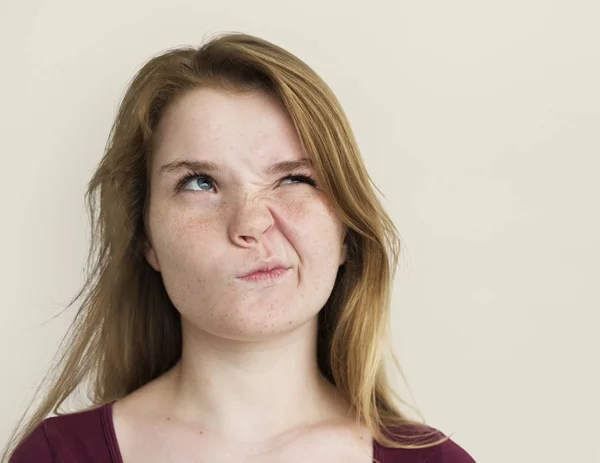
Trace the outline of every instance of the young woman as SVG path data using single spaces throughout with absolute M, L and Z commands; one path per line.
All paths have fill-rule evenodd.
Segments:
M 73 302 L 86 293 L 72 327 L 58 375 L 24 428 L 12 435 L 3 460 L 13 462 L 160 463 L 164 462 L 239 463 L 343 462 L 348 463 L 474 462 L 467 452 L 438 430 L 408 418 L 396 405 L 383 365 L 389 326 L 389 298 L 399 252 L 398 232 L 378 201 L 346 117 L 334 94 L 312 69 L 294 55 L 265 40 L 245 34 L 223 34 L 199 47 L 173 49 L 151 58 L 132 80 L 119 109 L 105 153 L 86 192 L 93 227 L 88 280 Z M 63 415 L 58 407 L 86 380 L 90 382 L 91 407 Z

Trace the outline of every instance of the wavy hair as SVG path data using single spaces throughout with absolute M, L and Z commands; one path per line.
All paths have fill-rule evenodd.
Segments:
M 390 386 L 384 363 L 385 354 L 390 354 L 403 379 L 404 375 L 390 345 L 390 295 L 400 251 L 399 233 L 374 193 L 376 188 L 367 172 L 345 113 L 331 89 L 308 65 L 288 51 L 264 39 L 241 33 L 222 33 L 198 47 L 170 48 L 150 58 L 133 77 L 122 99 L 101 160 L 87 187 L 85 198 L 91 222 L 91 242 L 83 287 L 65 309 L 82 297 L 81 305 L 58 349 L 56 366 L 50 368 L 34 394 L 49 380 L 49 388 L 29 418 L 25 419 L 33 400 L 14 429 L 1 459 L 3 463 L 51 412 L 60 416 L 59 406 L 86 380 L 89 410 L 124 397 L 171 369 L 181 357 L 182 339 L 180 316 L 167 294 L 160 275 L 147 262 L 143 254 L 148 241 L 147 226 L 150 174 L 155 128 L 167 106 L 190 91 L 207 86 L 236 94 L 260 90 L 274 96 L 290 116 L 304 149 L 313 160 L 317 181 L 347 228 L 347 261 L 339 268 L 332 293 L 319 314 L 318 362 L 321 372 L 342 393 L 381 445 L 397 448 L 427 448 L 450 439 L 426 440 L 438 433 L 432 428 L 407 416 L 393 399 L 411 407 Z

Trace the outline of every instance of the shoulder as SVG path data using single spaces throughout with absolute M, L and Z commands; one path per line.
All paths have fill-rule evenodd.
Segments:
M 26 439 L 22 441 L 13 454 L 9 463 L 27 463 L 31 462 L 46 463 L 58 463 L 65 461 L 62 457 L 68 454 L 71 459 L 86 461 L 91 463 L 111 461 L 105 433 L 105 405 L 93 409 L 67 414 L 49 417 L 43 420 Z
M 45 422 L 43 422 L 37 426 L 31 434 L 17 447 L 8 463 L 25 463 L 30 462 L 51 463 L 55 461 L 45 428 Z
M 381 463 L 414 463 L 427 461 L 429 463 L 475 463 L 474 458 L 464 449 L 451 439 L 430 447 L 419 449 L 405 449 L 386 447 L 376 444 L 375 458 Z M 407 432 L 405 429 L 397 428 L 392 428 L 392 432 L 405 436 L 416 436 L 425 432 L 432 433 L 425 439 L 412 439 L 408 442 L 421 445 L 434 442 L 447 437 L 443 432 L 427 425 L 419 434 L 412 431 Z M 400 439 L 395 438 L 394 441 L 400 442 Z

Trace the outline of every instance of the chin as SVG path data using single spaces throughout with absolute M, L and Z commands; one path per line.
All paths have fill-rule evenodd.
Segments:
M 258 341 L 280 336 L 284 334 L 293 332 L 302 327 L 309 329 L 312 323 L 316 328 L 317 320 L 317 314 L 313 314 L 302 317 L 284 317 L 275 319 L 271 313 L 264 317 L 249 316 L 239 318 L 237 323 L 233 323 L 226 318 L 223 323 L 217 326 L 207 327 L 204 330 L 215 336 L 226 339 L 238 341 Z

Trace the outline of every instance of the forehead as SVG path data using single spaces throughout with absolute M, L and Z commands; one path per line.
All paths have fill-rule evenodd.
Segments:
M 258 152 L 269 147 L 296 151 L 300 151 L 300 143 L 289 115 L 273 96 L 259 91 L 236 94 L 210 88 L 202 88 L 190 92 L 182 96 L 168 106 L 161 118 L 155 134 L 155 150 L 158 157 L 165 158 L 175 149 L 181 150 L 202 151 L 208 156 L 219 153 L 223 154 L 231 150 L 248 150 Z

